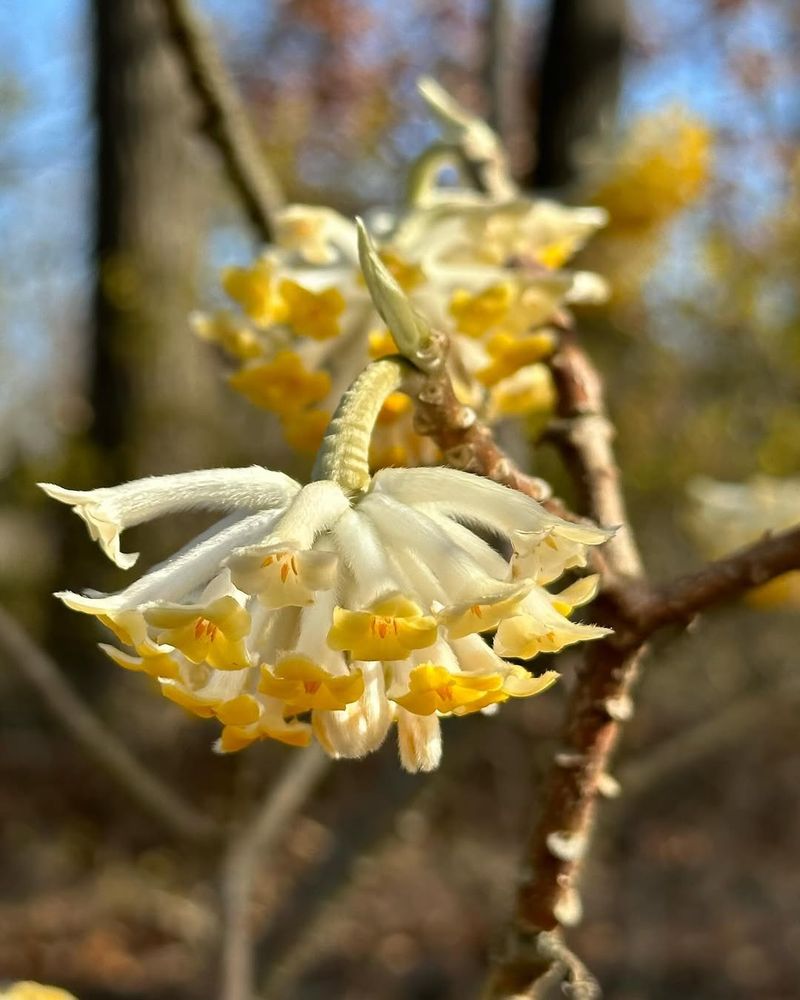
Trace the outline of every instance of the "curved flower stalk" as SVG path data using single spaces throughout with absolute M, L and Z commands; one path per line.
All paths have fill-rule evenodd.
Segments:
M 746 483 L 724 483 L 700 476 L 688 483 L 688 491 L 692 504 L 688 517 L 688 525 L 700 548 L 710 557 L 719 558 L 772 532 L 781 531 L 800 523 L 800 478 L 779 479 L 767 476 L 757 476 Z M 759 607 L 788 607 L 800 610 L 800 571 L 784 574 L 749 592 L 747 601 Z
M 71 609 L 97 617 L 118 641 L 101 646 L 120 667 L 151 675 L 164 696 L 201 717 L 217 718 L 223 727 L 215 748 L 230 753 L 266 737 L 302 747 L 315 738 L 332 757 L 359 757 L 377 748 L 396 722 L 402 763 L 410 771 L 436 768 L 441 754 L 440 717 L 492 709 L 509 698 L 536 695 L 557 679 L 551 670 L 538 677 L 506 657 L 527 659 L 606 634 L 606 629 L 570 621 L 570 611 L 593 597 L 597 580 L 589 577 L 555 594 L 544 588 L 567 569 L 586 564 L 586 547 L 606 541 L 610 531 L 561 521 L 526 496 L 470 474 L 440 468 L 384 470 L 371 478 L 367 465 L 369 432 L 386 396 L 400 388 L 406 365 L 388 358 L 368 366 L 341 402 L 315 466 L 316 479 L 304 487 L 283 475 L 259 468 L 208 471 L 149 479 L 85 493 L 42 484 L 47 494 L 72 506 L 110 557 L 127 566 L 136 558 L 120 552 L 119 537 L 127 526 L 193 506 L 218 510 L 225 515 L 214 526 L 117 594 L 58 594 Z M 487 532 L 503 543 L 495 547 L 484 540 Z
M 433 328 L 450 336 L 449 366 L 460 398 L 491 421 L 548 408 L 552 394 L 545 368 L 539 364 L 555 347 L 555 336 L 548 325 L 568 303 L 603 300 L 606 284 L 595 274 L 563 270 L 563 265 L 606 220 L 604 209 L 573 208 L 507 191 L 499 198 L 464 188 L 437 188 L 433 182 L 416 190 L 413 203 L 395 218 L 384 212 L 374 216 L 371 234 L 381 258 L 417 310 Z M 336 400 L 355 374 L 369 360 L 393 353 L 397 347 L 374 309 L 359 268 L 356 226 L 331 209 L 293 204 L 277 216 L 276 241 L 251 266 L 230 268 L 223 273 L 223 286 L 235 308 L 193 317 L 197 334 L 220 345 L 239 366 L 230 378 L 231 385 L 253 402 L 279 415 L 290 446 L 314 453 Z M 373 465 L 429 464 L 436 458 L 430 442 L 413 434 L 409 401 L 398 393 L 385 401 L 373 443 Z

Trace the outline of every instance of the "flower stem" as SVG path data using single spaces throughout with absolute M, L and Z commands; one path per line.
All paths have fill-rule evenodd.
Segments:
M 393 356 L 372 362 L 361 372 L 342 397 L 325 434 L 312 473 L 313 480 L 327 479 L 336 482 L 346 494 L 365 492 L 370 483 L 369 449 L 372 432 L 379 413 L 387 397 L 401 387 L 407 375 L 415 370 L 413 365 L 400 356 Z
M 444 167 L 450 167 L 456 170 L 461 180 L 468 184 L 472 181 L 461 148 L 451 143 L 439 142 L 431 145 L 412 163 L 407 182 L 406 201 L 409 206 L 416 207 L 425 203 L 428 198 L 438 187 L 438 177 Z

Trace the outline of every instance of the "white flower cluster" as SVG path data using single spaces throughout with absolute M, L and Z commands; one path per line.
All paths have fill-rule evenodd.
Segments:
M 68 607 L 97 616 L 122 644 L 102 646 L 118 665 L 154 676 L 165 696 L 200 716 L 215 717 L 224 725 L 216 748 L 227 753 L 268 737 L 304 747 L 314 737 L 333 757 L 359 757 L 377 748 L 396 722 L 402 763 L 410 771 L 436 768 L 441 754 L 440 717 L 491 709 L 508 698 L 538 694 L 557 678 L 551 671 L 538 678 L 506 657 L 526 659 L 605 634 L 608 630 L 568 620 L 571 609 L 593 597 L 597 578 L 586 577 L 556 595 L 544 588 L 568 569 L 586 565 L 586 548 L 608 539 L 607 530 L 561 520 L 524 495 L 475 476 L 447 469 L 386 469 L 355 497 L 327 478 L 302 487 L 284 474 L 257 468 L 212 470 L 148 479 L 82 493 L 43 483 L 47 494 L 72 506 L 111 560 L 128 569 L 138 556 L 120 551 L 122 530 L 162 515 L 197 508 L 225 512 L 220 522 L 121 592 L 113 595 L 60 593 Z

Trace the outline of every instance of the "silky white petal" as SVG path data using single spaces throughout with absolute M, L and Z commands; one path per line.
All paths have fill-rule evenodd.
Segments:
M 300 204 L 292 204 L 280 210 L 275 217 L 275 237 L 277 245 L 284 250 L 298 253 L 306 262 L 317 265 L 328 265 L 342 258 L 357 267 L 358 260 L 356 228 L 352 221 L 330 208 Z
M 572 273 L 572 284 L 565 297 L 566 302 L 588 304 L 601 304 L 607 301 L 610 295 L 610 285 L 602 276 L 593 272 L 578 271 Z
M 72 506 L 75 513 L 85 521 L 91 536 L 117 565 L 127 569 L 136 562 L 139 553 L 122 553 L 119 548 L 119 536 L 126 528 L 143 523 L 158 517 L 186 510 L 258 510 L 283 506 L 300 488 L 299 484 L 283 473 L 270 471 L 258 465 L 247 468 L 206 470 L 140 479 L 114 487 L 83 491 L 70 490 L 48 483 L 37 484 L 52 498 Z
M 276 610 L 268 609 L 254 600 L 251 612 L 251 628 L 246 644 L 254 659 L 262 663 L 273 666 L 283 651 L 295 648 L 298 636 L 301 608 L 289 607 Z
M 442 739 L 439 719 L 436 715 L 422 716 L 411 713 L 398 706 L 396 715 L 398 731 L 398 743 L 401 762 L 404 769 L 412 773 L 432 771 L 438 767 L 442 754 Z
M 347 595 L 340 594 L 340 598 L 345 600 L 345 606 L 356 608 L 366 607 L 386 594 L 394 592 L 407 592 L 387 554 L 384 544 L 374 524 L 360 507 L 353 510 L 348 510 L 333 526 L 332 535 L 340 557 L 349 570 L 354 583 Z
M 431 508 L 424 510 L 427 516 L 454 539 L 487 573 L 499 579 L 509 576 L 510 570 L 509 560 L 505 558 L 486 541 L 469 528 Z
M 570 524 L 544 510 L 537 502 L 521 493 L 478 476 L 456 470 L 440 468 L 419 468 L 415 469 L 383 469 L 375 475 L 371 489 L 376 495 L 386 494 L 422 510 L 429 504 L 440 513 L 455 517 L 464 522 L 485 525 L 488 529 L 509 534 L 520 531 L 543 532 L 558 526 L 582 529 L 581 541 L 604 540 L 609 536 L 602 529 Z
M 512 586 L 487 574 L 480 565 L 455 539 L 453 535 L 419 511 L 384 494 L 372 493 L 361 502 L 360 510 L 371 518 L 383 539 L 393 548 L 408 547 L 420 553 L 440 582 L 450 603 L 463 600 L 476 600 L 488 594 L 498 595 L 507 587 L 511 590 Z
M 322 480 L 306 485 L 294 499 L 266 542 L 271 543 L 285 542 L 290 543 L 298 549 L 310 549 L 318 535 L 332 527 L 341 515 L 350 509 L 350 504 L 340 487 L 331 481 Z
M 263 511 L 247 517 L 237 514 L 230 515 L 196 538 L 176 554 L 160 564 L 124 590 L 116 594 L 88 598 L 68 593 L 56 594 L 70 607 L 91 613 L 112 614 L 156 601 L 177 601 L 190 594 L 194 590 L 207 584 L 216 573 L 222 561 L 233 548 L 254 542 L 268 533 L 280 514 L 273 511 Z
M 517 491 L 469 473 L 444 468 L 420 468 L 416 469 L 384 469 L 375 475 L 372 488 L 375 493 L 386 493 L 425 512 L 430 507 L 438 513 L 457 519 L 463 523 L 480 525 L 494 532 L 501 532 L 521 542 L 534 544 L 550 531 L 565 539 L 586 545 L 600 544 L 612 536 L 615 532 L 591 524 L 570 522 L 549 513 L 538 502 Z
M 449 641 L 457 658 L 460 670 L 468 673 L 489 674 L 496 673 L 505 674 L 508 669 L 508 665 L 484 640 L 479 634 L 472 634 Z
M 250 666 L 240 670 L 210 670 L 207 684 L 195 688 L 192 693 L 195 697 L 214 703 L 223 702 L 235 698 L 246 689 L 248 680 L 252 678 L 253 672 Z
M 448 594 L 423 553 L 412 547 L 402 547 L 394 546 L 388 554 L 397 577 L 403 582 L 403 592 L 414 596 L 415 601 L 427 612 L 437 611 L 449 601 Z
M 332 591 L 325 591 L 318 594 L 313 605 L 300 611 L 299 635 L 295 644 L 281 652 L 299 654 L 305 656 L 316 664 L 332 674 L 338 675 L 347 673 L 347 667 L 343 653 L 330 648 L 325 640 L 330 629 L 335 605 L 335 597 Z
M 361 670 L 365 685 L 363 694 L 358 700 L 347 705 L 344 710 L 332 711 L 314 710 L 312 721 L 317 738 L 327 753 L 335 758 L 359 758 L 375 750 L 383 743 L 394 716 L 394 706 L 386 697 L 382 665 L 375 662 L 354 661 L 351 665 L 353 669 Z

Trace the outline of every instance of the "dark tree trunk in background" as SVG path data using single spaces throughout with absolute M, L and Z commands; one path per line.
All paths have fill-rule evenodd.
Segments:
M 94 416 L 85 438 L 69 442 L 60 476 L 68 486 L 84 489 L 139 477 L 224 463 L 224 387 L 218 365 L 206 346 L 197 342 L 188 329 L 187 314 L 199 304 L 198 280 L 213 189 L 203 141 L 197 137 L 196 109 L 180 61 L 168 38 L 160 0 L 92 0 L 95 73 L 94 95 L 97 135 L 95 207 L 96 269 L 92 330 L 87 352 L 89 400 Z M 119 571 L 97 554 L 80 523 L 65 513 L 59 520 L 59 558 L 54 561 L 52 583 L 56 588 L 116 590 L 125 583 Z M 91 641 L 98 638 L 95 624 L 62 608 L 48 597 L 48 646 L 65 667 L 85 679 Z M 148 526 L 141 538 L 127 540 L 133 551 L 143 548 L 143 565 L 174 547 L 174 523 L 167 521 Z M 110 674 L 105 662 L 100 677 Z
M 526 186 L 537 188 L 563 187 L 575 179 L 578 167 L 576 152 L 581 142 L 596 136 L 603 121 L 613 117 L 618 94 L 626 39 L 625 0 L 551 0 L 548 24 L 538 71 L 533 74 L 531 105 L 538 109 L 536 131 L 535 164 Z
M 159 0 L 93 0 L 95 55 L 95 107 L 97 124 L 96 277 L 90 396 L 95 418 L 90 433 L 103 458 L 102 478 L 109 483 L 145 473 L 162 473 L 206 465 L 220 444 L 214 421 L 221 394 L 220 374 L 208 352 L 198 345 L 188 330 L 187 315 L 198 303 L 197 281 L 209 208 L 209 182 L 203 148 L 195 137 L 196 111 L 181 64 L 169 41 Z
M 85 438 L 69 442 L 62 473 L 66 485 L 79 488 L 109 485 L 142 475 L 205 464 L 201 426 L 204 394 L 212 399 L 218 378 L 187 330 L 187 314 L 196 303 L 196 278 L 205 230 L 202 171 L 192 160 L 192 105 L 178 63 L 166 39 L 159 0 L 92 0 L 96 132 L 95 245 L 95 286 L 91 335 L 87 350 L 88 394 L 94 417 Z M 65 514 L 59 520 L 59 557 L 53 568 L 53 586 L 79 590 L 89 585 L 113 591 L 121 586 L 120 572 L 96 554 L 81 523 Z M 108 666 L 90 652 L 98 636 L 94 623 L 73 614 L 48 598 L 47 644 L 64 668 L 90 686 L 109 676 Z

